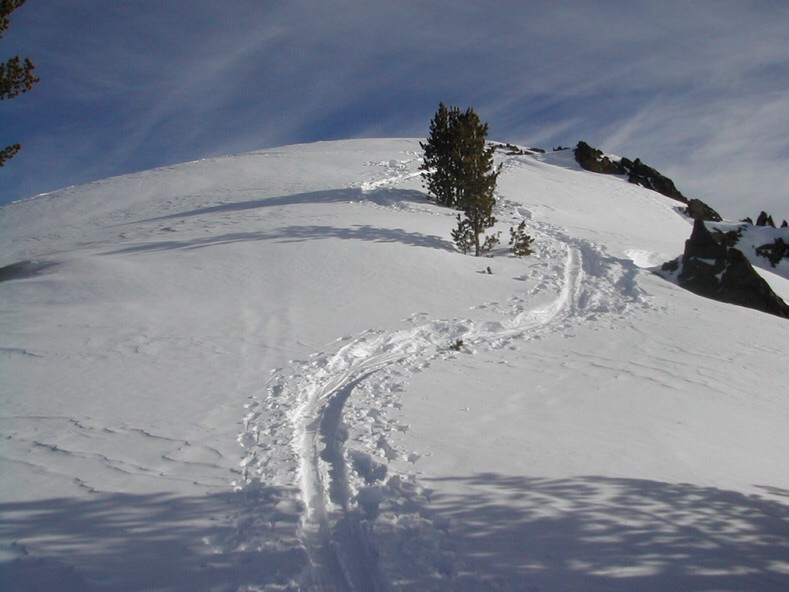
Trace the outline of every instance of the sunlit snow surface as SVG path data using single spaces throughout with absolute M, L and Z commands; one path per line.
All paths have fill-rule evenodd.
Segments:
M 490 260 L 463 256 L 450 243 L 455 213 L 426 202 L 418 174 L 421 155 L 418 140 L 361 140 L 294 146 L 160 169 L 72 188 L 0 209 L 0 267 L 19 263 L 0 281 L 1 464 L 0 589 L 33 591 L 520 590 L 532 592 L 647 591 L 786 591 L 789 587 L 789 394 L 785 373 L 789 323 L 776 317 L 695 297 L 649 271 L 681 253 L 692 226 L 669 199 L 616 178 L 579 171 L 570 152 L 496 157 L 503 166 L 498 188 L 502 248 Z M 508 228 L 524 220 L 535 241 L 535 255 L 520 260 L 507 254 Z M 763 274 L 785 299 L 789 293 L 783 267 Z

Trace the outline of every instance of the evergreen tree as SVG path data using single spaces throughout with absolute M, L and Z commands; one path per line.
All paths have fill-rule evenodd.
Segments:
M 12 99 L 30 90 L 35 83 L 40 80 L 32 72 L 35 67 L 29 58 L 21 59 L 18 55 L 4 62 L 0 62 L 0 100 Z M 10 24 L 10 14 L 24 4 L 26 0 L 0 0 L 0 38 Z M 0 168 L 22 148 L 18 143 L 0 150 Z
M 427 142 L 419 144 L 424 151 L 424 159 L 420 169 L 424 171 L 423 183 L 428 192 L 439 205 L 457 207 L 457 189 L 454 177 L 458 168 L 453 159 L 456 146 L 457 124 L 460 112 L 457 107 L 448 108 L 441 102 L 439 108 L 430 124 L 430 132 Z
M 451 233 L 454 243 L 463 254 L 466 254 L 475 247 L 476 240 L 476 236 L 473 231 L 470 221 L 459 214 L 457 216 L 457 226 Z
M 482 123 L 474 110 L 470 108 L 458 118 L 457 127 L 456 156 L 458 167 L 456 179 L 458 207 L 463 210 L 464 218 L 459 222 L 458 230 L 465 229 L 469 241 L 473 244 L 475 257 L 486 254 L 499 242 L 497 235 L 487 236 L 481 242 L 481 237 L 485 231 L 497 222 L 493 212 L 496 202 L 494 194 L 499 171 L 495 169 L 493 162 L 494 147 L 486 147 L 488 125 Z
M 533 242 L 533 239 L 530 235 L 526 234 L 526 228 L 525 221 L 521 221 L 517 227 L 510 227 L 510 249 L 513 254 L 519 257 L 529 256 L 533 253 L 531 246 Z
M 420 143 L 426 154 L 421 169 L 425 171 L 425 186 L 438 204 L 455 207 L 463 211 L 463 216 L 458 215 L 458 226 L 452 233 L 453 239 L 463 254 L 473 249 L 476 257 L 486 253 L 498 242 L 498 236 L 481 237 L 485 230 L 497 222 L 492 212 L 495 205 L 494 191 L 499 171 L 495 170 L 493 163 L 494 148 L 486 146 L 488 125 L 482 123 L 472 107 L 463 112 L 457 107 L 448 108 L 442 102 L 431 123 L 430 134 L 426 143 Z

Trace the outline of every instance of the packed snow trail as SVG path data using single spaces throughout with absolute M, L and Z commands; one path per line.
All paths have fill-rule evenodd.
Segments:
M 408 429 L 389 416 L 387 409 L 399 407 L 398 397 L 409 377 L 442 360 L 477 351 L 512 347 L 515 342 L 553 332 L 570 333 L 573 323 L 623 314 L 632 307 L 645 305 L 634 277 L 639 271 L 632 261 L 610 257 L 592 242 L 574 238 L 561 229 L 531 220 L 531 213 L 519 204 L 499 199 L 498 216 L 516 224 L 524 220 L 535 240 L 536 254 L 525 279 L 535 280 L 532 289 L 512 296 L 506 305 L 494 303 L 478 305 L 476 319 L 429 320 L 418 314 L 409 319 L 410 328 L 390 332 L 373 330 L 339 340 L 336 352 L 321 352 L 273 373 L 265 397 L 251 401 L 239 441 L 246 449 L 241 490 L 255 492 L 276 486 L 276 495 L 252 495 L 244 519 L 257 525 L 240 536 L 243 547 L 273 540 L 286 547 L 295 541 L 305 550 L 305 570 L 293 587 L 308 590 L 418 590 L 427 582 L 438 590 L 503 590 L 507 586 L 496 578 L 481 576 L 453 551 L 439 519 L 421 510 L 431 495 L 414 475 L 390 475 L 387 462 L 397 458 L 418 459 L 417 453 L 399 449 L 390 442 L 392 432 Z M 407 168 L 419 159 L 367 164 L 386 167 L 385 175 L 361 184 L 362 190 L 394 186 L 416 175 Z M 276 523 L 285 521 L 291 527 L 277 530 Z M 350 425 L 354 433 L 349 446 Z
M 268 529 L 276 520 L 263 520 L 264 529 L 251 537 L 257 540 L 276 539 L 296 541 L 303 546 L 308 562 L 299 582 L 292 584 L 299 589 L 363 591 L 418 589 L 426 581 L 435 589 L 468 590 L 502 589 L 503 583 L 478 574 L 453 552 L 440 522 L 418 509 L 430 496 L 413 475 L 390 475 L 386 460 L 413 456 L 409 451 L 397 450 L 387 438 L 394 430 L 407 429 L 388 417 L 385 409 L 398 406 L 397 396 L 410 376 L 437 362 L 470 352 L 502 348 L 547 332 L 567 331 L 574 322 L 595 319 L 606 313 L 622 314 L 634 304 L 644 304 L 634 278 L 638 270 L 631 262 L 610 257 L 590 242 L 570 238 L 559 229 L 526 220 L 536 240 L 539 262 L 537 285 L 532 290 L 512 297 L 508 306 L 482 305 L 480 311 L 492 308 L 499 318 L 488 320 L 459 319 L 426 321 L 417 315 L 410 320 L 414 327 L 390 332 L 369 330 L 356 337 L 343 338 L 335 352 L 323 352 L 273 373 L 266 397 L 251 402 L 239 440 L 246 449 L 243 490 L 255 491 L 275 485 L 287 494 L 263 499 L 254 496 L 248 513 L 271 517 L 281 507 L 289 508 L 290 533 Z M 505 201 L 500 207 L 516 220 L 527 218 L 525 210 Z M 403 550 L 416 533 L 417 540 L 411 553 Z M 349 429 L 344 417 L 355 431 L 354 441 L 348 447 Z
M 501 174 L 497 232 L 526 219 L 536 254 L 520 260 L 498 248 L 492 260 L 456 254 L 448 237 L 456 213 L 425 201 L 417 176 L 418 140 L 358 140 L 289 147 L 150 171 L 64 191 L 5 208 L 0 223 L 6 263 L 39 262 L 20 276 L 1 283 L 5 417 L 3 575 L 14 590 L 187 590 L 254 592 L 379 588 L 394 590 L 575 590 L 787 590 L 786 504 L 789 478 L 780 468 L 789 451 L 782 419 L 789 413 L 782 368 L 787 329 L 758 313 L 700 299 L 636 268 L 659 264 L 679 254 L 691 228 L 668 199 L 615 178 L 579 171 L 570 151 L 516 159 Z M 414 347 L 386 361 L 384 348 L 405 340 Z

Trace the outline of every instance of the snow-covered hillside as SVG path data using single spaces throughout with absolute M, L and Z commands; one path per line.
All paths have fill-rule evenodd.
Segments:
M 570 152 L 500 156 L 498 230 L 526 221 L 537 252 L 520 260 L 502 248 L 489 260 L 457 254 L 449 237 L 456 213 L 425 201 L 418 172 L 422 156 L 417 139 L 343 141 L 293 146 L 144 172 L 60 191 L 0 209 L 0 362 L 2 403 L 0 589 L 42 591 L 520 590 L 533 592 L 648 591 L 786 591 L 789 587 L 789 393 L 785 375 L 789 323 L 773 316 L 700 298 L 656 276 L 650 269 L 681 254 L 692 227 L 672 200 L 624 181 L 579 170 Z M 789 280 L 764 270 L 775 292 L 789 298 Z

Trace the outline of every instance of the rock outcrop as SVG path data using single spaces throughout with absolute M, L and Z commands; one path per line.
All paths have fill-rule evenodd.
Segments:
M 680 259 L 664 264 L 663 271 L 678 272 L 678 281 L 679 285 L 697 294 L 723 302 L 751 308 L 789 319 L 789 306 L 773 291 L 769 285 L 754 269 L 744 254 L 738 248 L 728 247 L 717 240 L 714 234 L 707 229 L 703 221 L 697 219 L 690 238 L 686 242 L 684 254 Z
M 604 174 L 624 175 L 628 173 L 623 166 L 617 161 L 612 160 L 606 156 L 598 149 L 592 147 L 584 141 L 580 141 L 574 150 L 575 159 L 580 165 L 584 169 L 592 172 Z
M 775 224 L 773 219 L 771 215 L 767 214 L 765 211 L 761 211 L 761 212 L 757 219 L 756 224 L 758 226 L 767 226 L 775 228 Z
M 721 221 L 720 215 L 708 205 L 697 199 L 689 199 L 678 190 L 673 181 L 653 168 L 646 165 L 638 157 L 634 161 L 624 158 L 614 160 L 605 155 L 598 149 L 592 147 L 582 140 L 576 147 L 574 151 L 576 161 L 586 170 L 597 173 L 627 176 L 629 182 L 657 192 L 686 205 L 685 213 L 696 220 Z
M 644 164 L 638 158 L 634 161 L 625 158 L 621 158 L 620 163 L 627 172 L 629 182 L 655 191 L 683 203 L 688 203 L 688 199 L 677 189 L 673 181 L 669 178 L 663 175 L 655 169 Z
M 700 200 L 696 199 L 690 199 L 684 213 L 695 220 L 700 220 L 716 222 L 722 221 L 722 217 L 712 208 Z
M 763 257 L 767 258 L 772 267 L 776 267 L 784 257 L 785 258 L 789 259 L 789 244 L 786 244 L 781 237 L 775 239 L 773 243 L 769 243 L 756 247 L 756 254 Z

